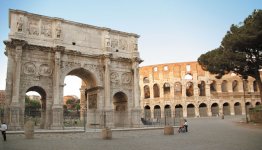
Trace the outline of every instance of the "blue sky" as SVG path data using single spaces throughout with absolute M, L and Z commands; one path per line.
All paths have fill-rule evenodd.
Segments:
M 144 61 L 141 66 L 156 64 L 192 61 L 196 61 L 201 54 L 218 47 L 227 30 L 229 30 L 231 24 L 237 24 L 242 21 L 256 9 L 262 9 L 262 0 L 160 0 L 96 0 L 92 1 L 86 0 L 0 0 L 0 64 L 0 89 L 5 89 L 5 85 L 7 58 L 4 54 L 5 47 L 2 41 L 8 39 L 8 9 L 17 9 L 48 16 L 62 18 L 68 20 L 89 24 L 97 26 L 106 27 L 122 31 L 135 33 L 140 35 L 139 42 L 139 46 L 140 56 Z

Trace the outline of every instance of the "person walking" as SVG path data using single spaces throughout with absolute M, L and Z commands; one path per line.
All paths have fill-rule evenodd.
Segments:
M 6 141 L 6 135 L 7 125 L 4 123 L 2 123 L 1 126 L 0 130 L 1 130 L 3 138 L 4 138 L 4 141 Z
M 184 122 L 185 132 L 188 132 L 188 123 L 186 119 L 184 119 Z

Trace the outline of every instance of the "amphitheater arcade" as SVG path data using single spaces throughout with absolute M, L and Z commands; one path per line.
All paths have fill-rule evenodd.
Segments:
M 200 65 L 196 62 L 184 62 L 180 63 L 164 64 L 140 67 L 140 78 L 141 100 L 141 106 L 143 109 L 143 116 L 147 119 L 160 119 L 166 117 L 200 117 L 224 115 L 243 115 L 246 113 L 245 108 L 245 104 L 249 108 L 261 104 L 260 99 L 259 90 L 255 79 L 249 77 L 248 80 L 244 80 L 232 73 L 224 76 L 220 79 L 214 78 L 216 77 L 208 72 L 202 70 Z

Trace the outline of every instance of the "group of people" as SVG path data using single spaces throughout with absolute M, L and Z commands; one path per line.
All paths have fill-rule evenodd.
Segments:
M 0 130 L 2 133 L 2 135 L 5 142 L 6 140 L 6 133 L 7 127 L 6 123 L 3 122 L 1 125 Z

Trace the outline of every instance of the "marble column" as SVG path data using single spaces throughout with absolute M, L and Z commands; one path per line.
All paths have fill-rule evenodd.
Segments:
M 23 109 L 19 107 L 20 105 L 19 99 L 20 95 L 19 96 L 20 90 L 20 80 L 22 63 L 21 62 L 23 49 L 26 44 L 27 44 L 25 41 L 21 40 L 17 40 L 11 39 L 13 40 L 6 45 L 11 47 L 8 56 L 8 60 L 12 60 L 11 56 L 12 58 L 13 56 L 13 61 L 9 61 L 7 62 L 12 62 L 11 65 L 13 66 L 8 66 L 8 68 L 10 67 L 14 69 L 14 70 L 11 71 L 14 73 L 7 74 L 11 76 L 6 78 L 10 79 L 9 80 L 9 82 L 11 78 L 11 86 L 9 89 L 12 91 L 8 91 L 12 94 L 10 96 L 11 102 L 9 110 L 9 125 L 10 129 L 18 130 L 22 128 L 24 120 L 23 122 L 23 118 L 24 119 L 23 113 L 24 107 Z
M 105 70 L 104 75 L 105 73 L 104 82 L 104 95 L 105 95 L 104 99 L 105 109 L 112 109 L 112 100 L 110 94 L 111 96 L 110 91 L 111 93 L 110 87 L 111 89 L 110 74 L 110 62 L 111 64 L 110 56 L 105 56 L 104 61 L 104 72 Z
M 52 111 L 53 115 L 52 128 L 55 129 L 61 129 L 63 126 L 63 105 L 61 102 L 62 97 L 60 97 L 60 92 L 64 89 L 59 87 L 63 86 L 64 85 L 60 85 L 60 76 L 61 76 L 60 72 L 61 56 L 61 52 L 64 51 L 65 48 L 61 46 L 57 46 L 55 49 L 55 58 L 54 71 L 53 94 L 53 98 L 54 98 L 53 102 Z

